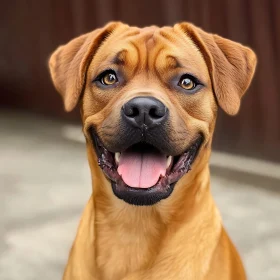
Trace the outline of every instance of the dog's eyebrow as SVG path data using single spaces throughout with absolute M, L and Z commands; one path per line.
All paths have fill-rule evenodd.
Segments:
M 111 62 L 113 64 L 120 65 L 124 65 L 125 61 L 125 56 L 127 51 L 126 50 L 122 50 L 118 52 L 114 57 Z
M 171 69 L 180 69 L 186 73 L 184 74 L 188 74 L 191 75 L 195 77 L 201 81 L 201 83 L 206 84 L 203 77 L 201 77 L 200 73 L 194 69 L 191 68 L 182 64 L 179 60 L 179 59 L 174 56 L 170 55 L 168 55 L 167 54 L 166 59 L 168 63 L 168 68 Z
M 168 66 L 173 69 L 180 68 L 184 68 L 182 64 L 179 62 L 177 58 L 171 55 L 168 55 L 166 58 L 168 62 Z

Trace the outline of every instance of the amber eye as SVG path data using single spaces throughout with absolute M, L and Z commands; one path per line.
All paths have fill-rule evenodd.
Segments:
M 182 76 L 179 82 L 179 87 L 180 85 L 183 89 L 190 90 L 194 89 L 196 86 L 196 84 L 193 79 L 189 76 L 183 75 L 185 76 Z
M 100 82 L 104 85 L 112 85 L 116 83 L 117 82 L 118 82 L 117 76 L 116 76 L 115 72 L 110 70 L 111 71 L 108 71 L 104 72 L 104 73 L 100 78 Z

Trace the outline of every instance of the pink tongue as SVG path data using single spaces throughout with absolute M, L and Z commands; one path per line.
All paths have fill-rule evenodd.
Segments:
M 147 151 L 143 151 L 135 149 L 129 149 L 121 154 L 119 163 L 118 172 L 122 177 L 123 181 L 129 186 L 135 188 L 147 188 L 151 187 L 156 184 L 159 179 L 160 175 L 165 175 L 166 171 L 166 156 L 161 153 L 155 149 L 151 149 Z

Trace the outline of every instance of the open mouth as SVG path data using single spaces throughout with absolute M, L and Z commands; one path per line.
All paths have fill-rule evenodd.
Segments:
M 98 159 L 98 163 L 106 176 L 111 181 L 114 194 L 128 203 L 135 205 L 152 205 L 163 199 L 167 198 L 172 192 L 177 181 L 191 169 L 191 166 L 195 159 L 203 140 L 202 136 L 199 136 L 188 148 L 183 154 L 176 156 L 172 156 L 163 154 L 155 147 L 144 142 L 140 142 L 131 146 L 127 149 L 121 152 L 113 153 L 107 150 L 91 128 L 91 133 Z

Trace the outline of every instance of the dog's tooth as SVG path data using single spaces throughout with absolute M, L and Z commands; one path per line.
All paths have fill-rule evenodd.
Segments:
M 120 153 L 118 152 L 116 153 L 115 154 L 115 161 L 118 165 L 119 164 L 120 158 Z
M 169 167 L 172 161 L 172 156 L 169 156 L 167 159 L 167 164 L 166 162 L 167 165 L 167 169 Z

